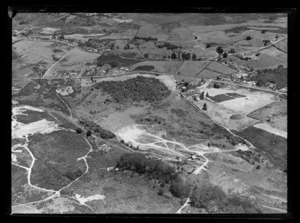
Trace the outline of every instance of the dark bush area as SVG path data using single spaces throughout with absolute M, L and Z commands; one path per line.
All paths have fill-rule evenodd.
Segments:
M 82 129 L 81 128 L 77 128 L 76 131 L 77 135 L 78 134 L 82 133 Z
M 105 64 L 109 64 L 113 67 L 119 67 L 117 68 L 123 67 L 127 67 L 140 62 L 142 61 L 140 60 L 126 58 L 123 58 L 118 55 L 114 54 L 107 54 L 105 55 L 103 54 L 97 58 L 93 63 L 100 67 L 101 66 L 102 66 Z
M 73 180 L 74 180 L 80 176 L 82 175 L 82 171 L 80 170 L 76 170 L 78 171 L 73 172 L 69 170 L 65 175 L 68 179 Z
M 158 39 L 157 38 L 149 37 L 140 37 L 137 36 L 133 38 L 139 40 L 152 41 L 157 41 Z
M 172 181 L 170 185 L 170 192 L 171 192 L 173 196 L 180 198 L 184 198 L 188 197 L 191 191 L 192 187 L 190 184 L 186 183 L 185 183 L 181 180 L 182 179 L 178 177 Z
M 19 25 L 22 25 L 29 24 L 29 21 L 23 20 L 22 19 L 19 23 Z
M 142 117 L 137 120 L 137 123 L 142 124 L 151 125 L 158 124 L 162 124 L 166 123 L 166 119 L 163 118 L 158 116 L 144 116 L 146 117 Z
M 231 195 L 233 196 L 226 197 L 223 201 L 221 205 L 221 209 L 226 213 L 261 213 L 261 212 L 257 206 L 251 202 L 248 198 L 244 197 L 241 197 L 237 195 Z
M 124 81 L 106 81 L 100 82 L 96 84 L 95 88 L 100 89 L 107 93 L 118 103 L 122 103 L 127 101 L 136 102 L 146 101 L 151 103 L 160 101 L 166 97 L 169 96 L 170 92 L 166 86 L 159 80 L 155 78 L 150 78 L 141 76 L 137 76 L 139 77 L 129 79 Z
M 59 49 L 55 49 L 57 48 L 53 49 L 54 54 L 55 53 L 64 52 L 63 50 Z
M 208 96 L 209 98 L 218 103 L 221 102 L 234 99 L 233 97 L 223 94 L 219 94 L 219 95 L 212 96 Z
M 166 48 L 170 50 L 176 49 L 180 48 L 179 47 L 170 43 L 166 42 L 167 43 L 159 44 L 156 46 L 159 48 Z
M 134 71 L 151 71 L 155 69 L 155 67 L 151 65 L 147 65 L 143 66 L 140 66 L 135 68 Z
M 115 137 L 115 135 L 111 132 L 100 127 L 100 126 L 93 122 L 86 119 L 80 119 L 79 122 L 80 125 L 84 126 L 84 127 L 88 132 L 87 131 L 87 136 L 89 136 L 92 134 L 88 134 L 89 131 L 102 138 L 106 139 L 110 139 Z
M 182 55 L 181 55 L 183 60 L 190 60 L 191 54 L 189 53 L 182 53 Z
M 219 54 L 222 54 L 224 51 L 220 46 L 216 48 L 216 52 Z
M 235 27 L 230 29 L 225 30 L 225 32 L 226 34 L 230 32 L 235 33 L 241 33 L 245 31 L 249 30 L 249 28 L 245 26 L 237 26 L 239 27 Z
M 256 205 L 251 202 L 248 198 L 242 198 L 237 195 L 233 195 L 227 196 L 223 190 L 219 186 L 209 185 L 203 185 L 199 187 L 194 188 L 190 197 L 191 201 L 191 206 L 199 208 L 203 208 L 209 211 L 215 212 L 232 213 L 258 213 L 260 212 Z
M 210 203 L 213 202 L 221 203 L 224 199 L 225 199 L 226 195 L 223 190 L 219 187 L 218 186 L 208 185 L 210 186 L 204 185 L 206 186 L 197 187 L 194 189 L 190 197 L 191 201 L 191 205 L 198 208 L 208 208 Z
M 166 164 L 159 160 L 147 159 L 144 154 L 136 153 L 124 153 L 120 158 L 116 166 L 116 167 L 121 169 L 122 170 L 131 170 L 140 174 L 145 174 L 149 177 L 152 178 L 157 179 L 165 184 L 167 184 L 174 180 L 178 177 L 178 175 L 175 169 L 167 164 Z

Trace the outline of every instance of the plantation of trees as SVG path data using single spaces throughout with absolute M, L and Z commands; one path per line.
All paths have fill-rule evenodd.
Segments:
M 109 94 L 117 103 L 121 103 L 129 101 L 134 102 L 139 102 L 144 101 L 152 103 L 160 101 L 166 97 L 170 95 L 170 92 L 166 86 L 156 78 L 151 78 L 141 76 L 123 81 L 106 81 L 97 83 L 96 88 L 101 89 L 105 92 Z

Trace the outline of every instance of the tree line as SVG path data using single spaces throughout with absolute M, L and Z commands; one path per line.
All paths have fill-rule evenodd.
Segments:
M 89 136 L 93 133 L 98 136 L 105 139 L 110 139 L 116 137 L 114 136 L 116 135 L 111 132 L 102 128 L 97 124 L 92 121 L 86 120 L 88 119 L 81 119 L 77 122 L 84 127 L 87 131 L 87 136 Z M 76 131 L 77 133 L 81 133 L 82 131 L 78 129 Z
M 204 182 L 199 186 L 195 185 L 179 176 L 179 175 L 175 168 L 159 160 L 147 159 L 144 154 L 138 153 L 127 153 L 122 155 L 117 163 L 116 167 L 122 170 L 129 170 L 146 176 L 150 179 L 158 180 L 161 186 L 158 192 L 159 195 L 163 195 L 164 189 L 168 189 L 173 196 L 183 199 L 190 198 L 192 207 L 202 208 L 210 212 L 237 213 L 259 213 L 260 211 L 256 205 L 249 198 L 241 197 L 236 194 L 227 195 L 219 186 Z

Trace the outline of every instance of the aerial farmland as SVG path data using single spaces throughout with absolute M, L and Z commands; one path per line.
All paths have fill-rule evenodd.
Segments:
M 287 13 L 260 14 L 256 13 L 94 13 L 22 13 L 15 15 L 12 24 L 12 72 L 11 199 L 11 214 L 35 213 L 40 214 L 139 214 L 258 214 L 287 213 L 287 153 L 287 117 L 287 59 Z

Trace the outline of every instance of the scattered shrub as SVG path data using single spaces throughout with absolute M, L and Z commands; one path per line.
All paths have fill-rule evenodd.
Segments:
M 76 131 L 77 135 L 78 134 L 82 133 L 82 129 L 81 128 L 77 128 Z

